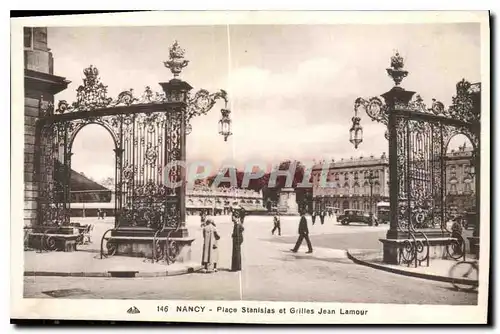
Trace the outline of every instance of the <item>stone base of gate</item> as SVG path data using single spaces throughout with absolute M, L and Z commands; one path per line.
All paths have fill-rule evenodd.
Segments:
M 479 237 L 469 237 L 468 239 L 470 247 L 470 251 L 478 260 L 479 258 L 479 246 L 480 240 L 479 242 Z
M 115 255 L 138 257 L 152 258 L 153 254 L 153 242 L 156 231 L 148 228 L 121 228 L 111 233 L 111 237 L 108 238 L 107 243 L 111 242 L 116 245 L 116 251 Z M 177 263 L 186 263 L 191 261 L 191 245 L 195 239 L 188 236 L 188 232 L 186 228 L 182 228 L 178 230 L 170 233 L 171 230 L 166 230 L 158 234 L 155 239 L 161 243 L 165 243 L 167 240 L 176 242 L 177 250 L 174 260 Z
M 458 239 L 450 237 L 448 233 L 433 230 L 425 232 L 429 246 L 429 259 L 449 259 L 450 257 L 446 248 Z M 404 247 L 406 240 L 412 242 L 413 238 L 408 238 L 408 233 L 401 232 L 394 238 L 379 239 L 383 245 L 383 262 L 387 264 L 394 264 L 396 265 L 401 264 L 401 251 Z M 415 239 L 424 243 L 425 246 L 426 239 L 420 236 Z M 427 251 L 424 247 L 424 252 L 428 252 Z M 423 253 L 422 258 L 426 256 Z M 421 264 L 425 266 L 425 263 Z

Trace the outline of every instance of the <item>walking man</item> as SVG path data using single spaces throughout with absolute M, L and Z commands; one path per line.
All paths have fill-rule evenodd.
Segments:
M 316 210 L 313 210 L 311 217 L 312 215 L 312 225 L 316 224 L 315 223 L 317 213 Z
M 311 254 L 313 251 L 312 245 L 308 234 L 309 233 L 307 224 L 307 220 L 305 216 L 305 210 L 301 208 L 300 215 L 301 215 L 299 225 L 298 232 L 299 236 L 296 243 L 295 247 L 290 250 L 295 253 L 296 253 L 301 245 L 303 240 L 305 239 L 308 247 L 308 251 L 306 253 Z
M 274 233 L 277 229 L 278 231 L 278 235 L 281 236 L 281 231 L 280 220 L 279 213 L 276 213 L 274 216 L 273 220 L 274 222 L 274 228 L 272 230 L 272 235 L 274 235 Z
M 239 212 L 240 216 L 241 224 L 243 224 L 245 219 L 246 213 L 244 208 L 242 207 L 240 207 L 240 214 Z
M 324 220 L 326 215 L 326 212 L 325 211 L 321 211 L 320 214 L 320 221 L 322 226 L 324 224 Z

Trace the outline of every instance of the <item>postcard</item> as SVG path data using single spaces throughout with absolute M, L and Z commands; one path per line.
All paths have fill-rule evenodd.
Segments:
M 279 324 L 486 324 L 488 311 L 490 238 L 490 104 L 489 12 L 479 12 L 283 12 L 173 12 L 169 11 L 11 18 L 12 107 L 11 319 L 32 319 Z

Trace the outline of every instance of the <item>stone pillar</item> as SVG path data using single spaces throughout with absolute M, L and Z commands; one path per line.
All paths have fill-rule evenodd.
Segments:
M 176 160 L 186 163 L 186 114 L 188 99 L 188 92 L 193 88 L 188 83 L 178 79 L 173 79 L 165 83 L 160 83 L 167 97 L 167 101 L 170 105 L 168 112 L 171 113 L 181 113 L 175 116 L 180 118 L 180 136 L 179 141 L 180 155 Z M 185 238 L 188 234 L 185 228 L 186 216 L 186 178 L 187 170 L 186 172 L 187 165 L 186 168 L 181 168 L 181 174 L 180 178 L 182 182 L 181 186 L 177 189 L 176 193 L 179 198 L 179 206 L 181 225 L 184 231 L 179 235 Z M 168 157 L 168 152 L 166 151 L 164 156 Z M 169 135 L 167 132 L 165 138 Z M 169 162 L 173 161 L 168 158 Z
M 395 87 L 382 95 L 386 102 L 388 108 L 389 118 L 388 122 L 389 140 L 389 185 L 390 217 L 390 227 L 386 236 L 387 239 L 398 239 L 398 221 L 399 199 L 399 195 L 398 172 L 397 168 L 398 164 L 398 146 L 399 144 L 397 138 L 397 117 L 395 113 L 394 114 L 396 103 L 408 104 L 415 92 L 407 91 L 400 87 Z M 384 253 L 383 258 L 384 262 L 390 264 L 398 264 L 397 250 L 389 243 L 384 243 L 383 250 Z
M 45 113 L 50 113 L 54 100 L 54 95 L 67 88 L 68 82 L 65 78 L 53 75 L 53 58 L 49 48 L 47 46 L 47 28 L 24 28 L 24 54 L 25 76 L 24 80 L 25 98 L 24 118 L 25 132 L 24 136 L 25 140 L 24 151 L 24 224 L 27 228 L 38 224 L 38 212 L 39 208 L 37 203 L 39 194 L 39 188 L 37 180 L 35 176 L 36 167 L 40 162 L 37 154 L 40 150 L 40 130 L 37 125 L 40 117 Z
M 280 190 L 279 199 L 279 203 L 278 210 L 283 213 L 295 215 L 299 214 L 298 213 L 298 206 L 296 201 L 296 197 L 295 190 L 292 188 L 284 188 Z

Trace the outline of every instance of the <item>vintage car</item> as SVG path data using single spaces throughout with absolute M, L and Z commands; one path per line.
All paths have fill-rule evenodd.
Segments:
M 371 226 L 374 224 L 378 227 L 378 223 L 375 217 L 371 217 L 369 213 L 367 213 L 362 210 L 350 209 L 346 209 L 345 211 L 344 209 L 344 214 L 339 217 L 338 222 L 339 220 L 342 225 L 347 225 L 352 222 L 369 224 L 367 225 Z

